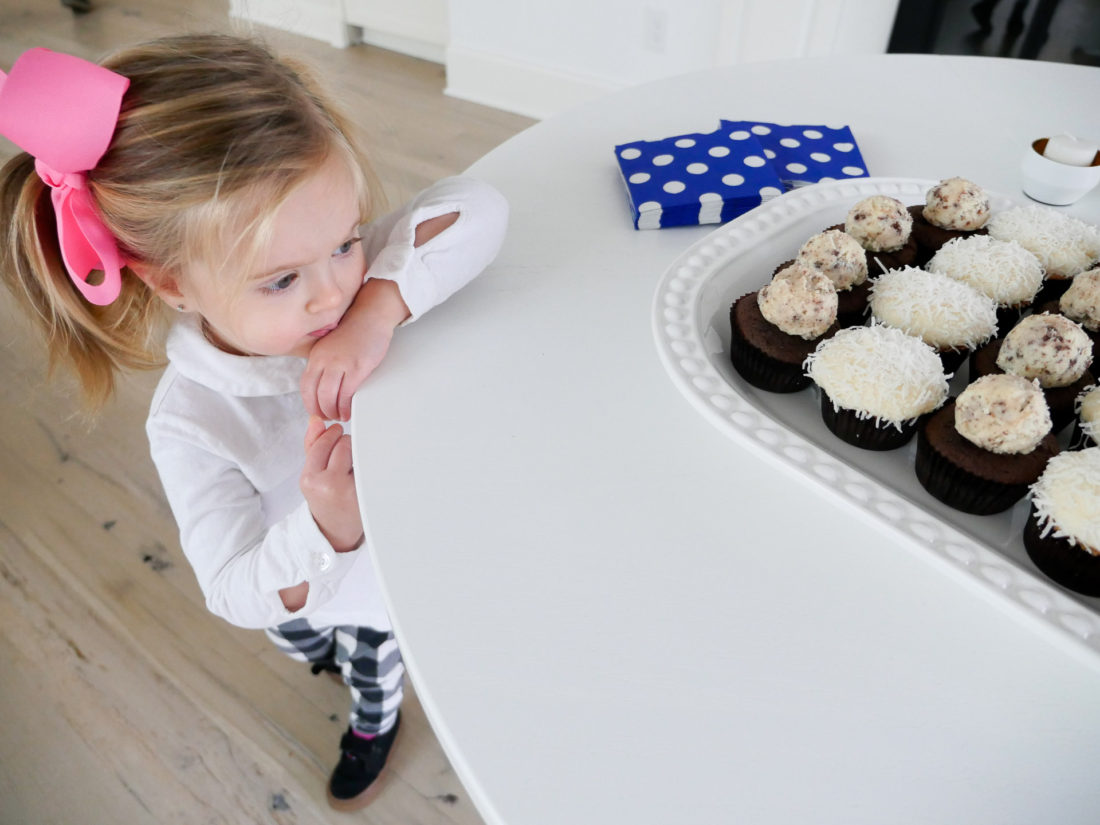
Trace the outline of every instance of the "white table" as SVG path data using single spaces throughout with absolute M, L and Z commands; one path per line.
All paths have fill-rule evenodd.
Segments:
M 673 258 L 715 227 L 635 232 L 612 153 L 618 143 L 714 129 L 720 118 L 851 125 L 872 175 L 937 179 L 959 174 L 1021 201 L 1017 164 L 1030 139 L 1059 131 L 1100 139 L 1100 69 L 1013 60 L 895 55 L 778 62 L 733 67 L 629 89 L 537 125 L 499 147 L 469 170 L 499 187 L 513 205 L 509 237 L 495 265 L 448 303 L 399 333 L 386 362 L 357 396 L 352 424 L 361 502 L 403 651 L 430 719 L 476 805 L 490 825 L 694 823 L 1094 823 L 1100 820 L 1100 669 L 1095 656 L 950 571 L 877 520 L 863 519 L 705 422 L 674 387 L 657 357 L 650 320 L 655 287 Z M 1100 190 L 1066 211 L 1100 223 Z

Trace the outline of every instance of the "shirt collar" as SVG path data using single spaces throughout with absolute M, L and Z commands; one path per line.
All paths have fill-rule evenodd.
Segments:
M 300 391 L 300 379 L 306 365 L 306 359 L 293 356 L 237 356 L 222 351 L 209 342 L 204 335 L 197 315 L 189 314 L 176 322 L 169 333 L 166 344 L 167 357 L 182 376 L 223 394 L 248 397 L 278 395 Z

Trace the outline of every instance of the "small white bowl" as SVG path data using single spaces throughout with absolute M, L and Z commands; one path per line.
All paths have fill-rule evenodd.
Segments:
M 1039 138 L 1032 143 L 1021 162 L 1021 172 L 1023 180 L 1023 191 L 1034 200 L 1050 205 L 1068 205 L 1077 201 L 1100 183 L 1100 151 L 1089 166 L 1076 166 L 1052 160 L 1043 155 L 1048 138 Z

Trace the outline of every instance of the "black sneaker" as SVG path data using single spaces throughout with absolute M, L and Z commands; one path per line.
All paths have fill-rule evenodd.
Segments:
M 341 811 L 359 810 L 369 804 L 379 792 L 382 783 L 379 779 L 384 769 L 400 726 L 400 713 L 391 730 L 368 741 L 357 736 L 349 728 L 340 740 L 341 757 L 331 776 L 328 788 L 328 800 L 331 807 Z

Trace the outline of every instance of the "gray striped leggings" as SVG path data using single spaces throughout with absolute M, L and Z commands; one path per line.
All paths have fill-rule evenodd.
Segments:
M 314 627 L 305 619 L 296 619 L 265 631 L 267 635 L 280 650 L 296 660 L 338 668 L 351 693 L 352 705 L 349 715 L 349 724 L 358 732 L 370 735 L 387 732 L 394 724 L 403 695 L 404 666 L 393 633 L 353 626 Z

